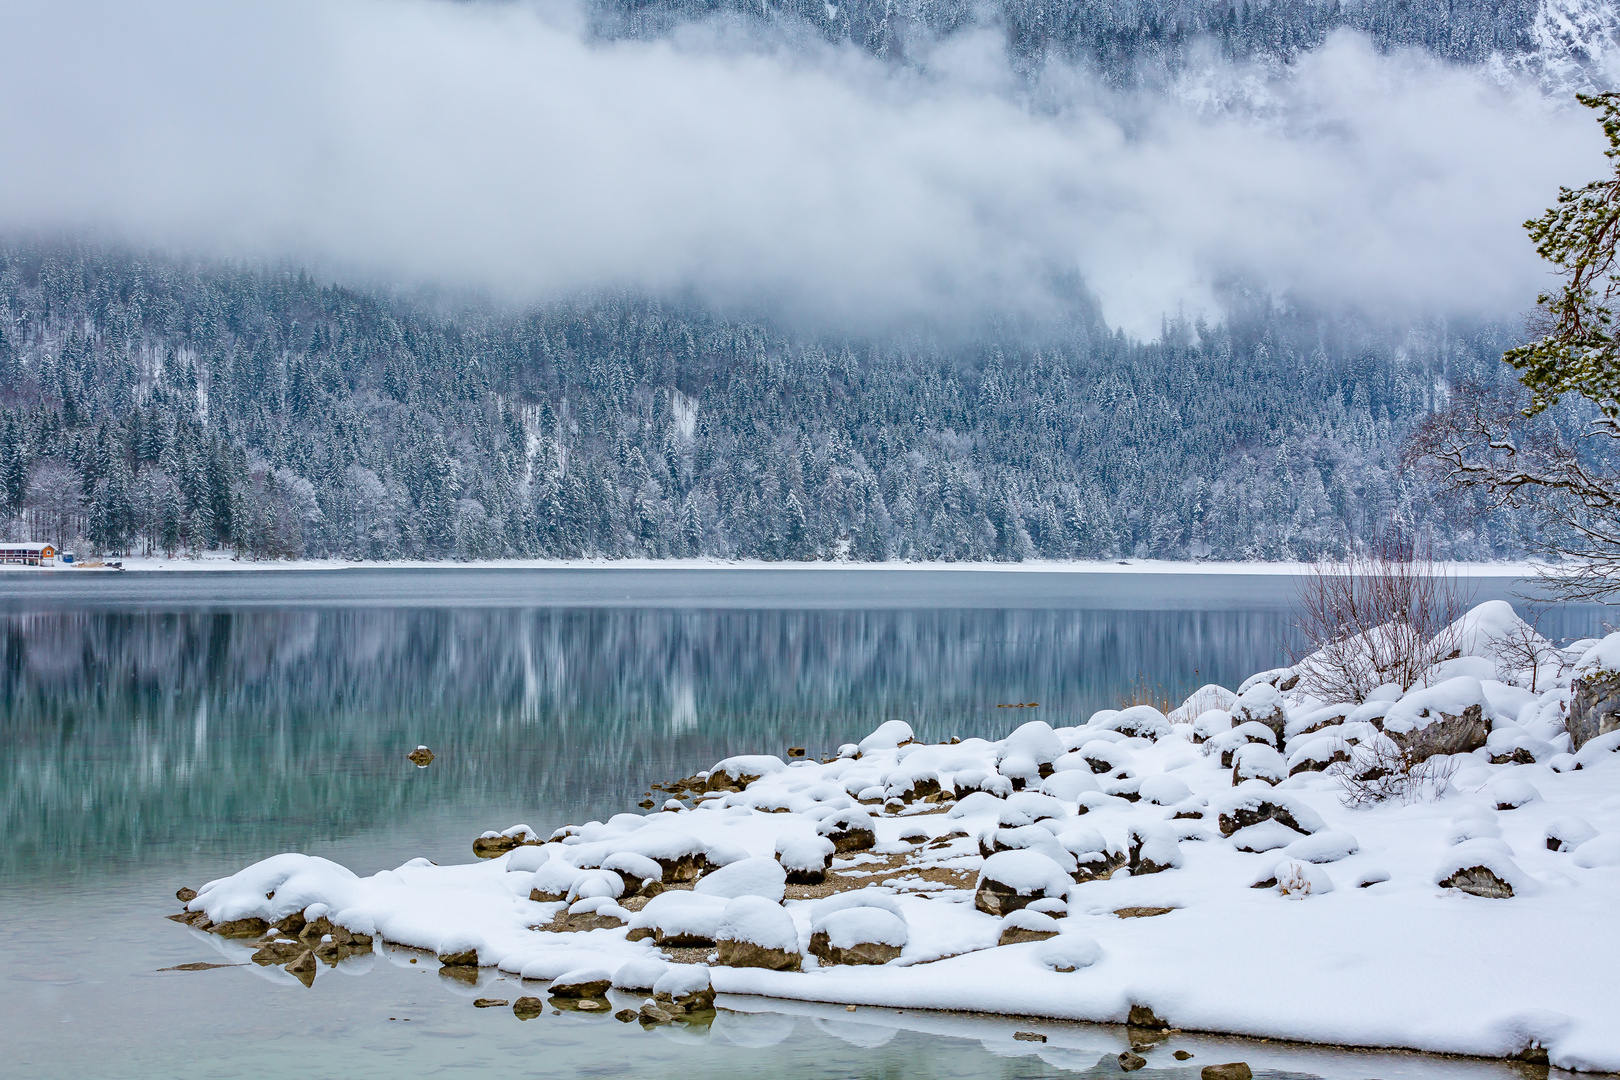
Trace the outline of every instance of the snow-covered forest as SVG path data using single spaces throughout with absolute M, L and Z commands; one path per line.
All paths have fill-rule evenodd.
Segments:
M 811 337 L 626 295 L 599 295 L 513 314 L 469 309 L 441 315 L 423 303 L 323 285 L 296 271 L 161 261 L 91 247 L 10 247 L 0 254 L 0 467 L 10 531 L 87 540 L 101 552 L 234 548 L 251 557 L 730 556 L 772 559 L 1315 558 L 1372 536 L 1392 522 L 1423 530 L 1444 554 L 1477 559 L 1512 550 L 1506 518 L 1478 530 L 1401 474 L 1397 457 L 1404 432 L 1455 381 L 1507 379 L 1498 357 L 1511 338 L 1506 327 L 1402 326 L 1256 301 L 1220 325 L 1168 325 L 1162 342 L 1136 343 L 1078 316 L 1059 327 L 988 326 L 971 342 L 899 334 L 869 341 Z

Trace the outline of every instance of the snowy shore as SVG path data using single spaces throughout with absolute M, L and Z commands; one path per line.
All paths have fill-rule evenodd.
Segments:
M 523 825 L 478 838 L 479 862 L 441 867 L 419 859 L 363 879 L 325 859 L 282 854 L 201 887 L 180 917 L 266 965 L 312 980 L 316 962 L 353 963 L 377 940 L 434 953 L 449 974 L 491 968 L 542 981 L 559 997 L 664 989 L 640 1014 L 667 1020 L 696 989 L 808 1001 L 1080 1019 L 1346 1045 L 1546 1060 L 1569 1070 L 1620 1071 L 1620 928 L 1620 736 L 1607 698 L 1620 684 L 1620 634 L 1555 650 L 1498 601 L 1476 607 L 1455 629 L 1456 652 L 1409 688 L 1382 686 L 1361 703 L 1321 701 L 1306 693 L 1310 663 L 1258 674 L 1237 688 L 1204 687 L 1166 717 L 1150 706 L 1101 711 L 1076 728 L 1024 722 L 1002 740 L 923 745 L 894 720 L 826 762 L 766 755 L 731 758 L 670 788 L 665 806 L 537 836 Z M 1347 792 L 1400 751 L 1423 760 L 1411 783 L 1375 805 L 1347 806 Z
M 1138 559 L 998 562 L 861 562 L 836 560 L 803 562 L 696 558 L 682 559 L 503 559 L 472 561 L 436 560 L 349 561 L 313 559 L 281 560 L 241 560 L 223 551 L 195 557 L 127 556 L 116 559 L 127 572 L 181 571 L 292 571 L 373 569 L 512 570 L 653 570 L 657 569 L 712 570 L 886 571 L 903 570 L 1022 573 L 1299 576 L 1315 572 L 1320 564 L 1305 562 L 1229 562 Z M 1528 561 L 1437 563 L 1437 571 L 1463 578 L 1531 578 L 1541 572 L 1545 564 Z M 38 567 L 0 567 L 0 571 L 39 573 Z M 52 567 L 45 570 L 79 572 L 73 567 Z

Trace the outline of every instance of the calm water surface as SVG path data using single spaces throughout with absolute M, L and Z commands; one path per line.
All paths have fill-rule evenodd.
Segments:
M 477 989 L 454 983 L 388 949 L 323 972 L 309 990 L 275 968 L 158 972 L 177 963 L 240 960 L 223 942 L 161 920 L 177 907 L 172 893 L 285 849 L 328 856 L 364 874 L 417 857 L 466 862 L 477 833 L 523 821 L 541 830 L 631 809 L 651 781 L 686 775 L 726 755 L 803 745 L 821 754 L 891 718 L 907 719 L 924 738 L 1001 734 L 1028 718 L 1071 724 L 1142 690 L 1176 700 L 1208 680 L 1228 684 L 1287 659 L 1292 581 L 1275 577 L 892 571 L 393 571 L 0 575 L 0 913 L 0 1073 L 44 1077 L 504 1076 L 1030 1077 L 1089 1072 L 1116 1077 L 1121 1029 L 738 1000 L 708 1030 L 643 1030 L 608 1019 L 550 1015 L 522 1024 L 506 1009 L 474 1010 L 471 998 L 535 992 L 487 973 Z M 1368 1077 L 1517 1074 L 1512 1066 L 1391 1054 L 1367 1055 L 1178 1036 L 1142 1072 L 1194 1077 L 1203 1063 L 1242 1059 L 1272 1073 Z M 1540 627 L 1556 638 L 1599 632 L 1605 608 L 1549 610 Z M 420 742 L 440 755 L 427 771 L 402 760 Z M 1476 599 L 1514 594 L 1512 581 L 1478 581 Z M 1015 1030 L 1043 1031 L 1047 1044 L 1012 1040 Z M 1034 701 L 1039 710 L 998 710 L 997 704 Z M 1198 1055 L 1183 1066 L 1169 1052 L 1185 1047 Z

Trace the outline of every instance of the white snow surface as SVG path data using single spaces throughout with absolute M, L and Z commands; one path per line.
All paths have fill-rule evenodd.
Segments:
M 1335 736 L 1350 744 L 1375 737 L 1379 710 L 1413 728 L 1477 702 L 1496 728 L 1555 752 L 1525 764 L 1492 764 L 1490 748 L 1452 757 L 1453 781 L 1419 799 L 1349 807 L 1335 767 L 1238 785 L 1203 738 L 1224 723 L 1186 724 L 1187 712 L 1210 713 L 1203 701 L 1139 735 L 1093 726 L 1025 726 L 1013 740 L 920 745 L 893 728 L 832 762 L 794 761 L 734 793 L 713 794 L 687 809 L 624 815 L 497 858 L 441 867 L 421 858 L 363 878 L 322 857 L 280 854 L 205 885 L 188 906 L 214 919 L 275 919 L 322 904 L 334 923 L 438 954 L 475 948 L 479 964 L 542 980 L 585 968 L 610 973 L 625 987 L 660 981 L 660 951 L 652 940 L 627 941 L 627 929 L 644 926 L 712 940 L 725 926 L 804 949 L 814 923 L 882 923 L 905 930 L 900 959 L 881 966 L 814 965 L 801 972 L 712 966 L 704 974 L 722 994 L 1118 1022 L 1138 1003 L 1183 1029 L 1315 1042 L 1506 1057 L 1537 1043 L 1558 1068 L 1620 1072 L 1620 932 L 1620 737 L 1602 736 L 1571 756 L 1563 724 L 1571 674 L 1541 672 L 1535 693 L 1499 680 L 1460 674 L 1408 693 L 1381 691 L 1378 707 L 1317 700 L 1298 689 L 1276 694 L 1288 722 L 1340 706 L 1347 717 Z M 599 868 L 619 852 L 660 859 L 703 851 L 715 865 L 702 892 L 670 887 L 620 928 L 571 932 L 543 930 L 563 904 L 530 901 L 529 888 L 543 876 L 557 893 L 606 894 L 617 875 Z M 865 888 L 816 901 L 781 900 L 779 867 L 764 887 L 726 884 L 765 881 L 767 864 L 840 814 L 871 822 L 879 853 L 906 854 L 904 866 L 843 878 L 879 861 L 870 851 L 835 856 L 830 879 Z M 975 909 L 972 892 L 979 874 L 1067 898 L 1042 907 L 1065 915 L 1051 940 L 997 946 L 1002 920 Z M 1018 794 L 998 761 L 1036 770 L 1079 749 L 1107 751 L 1119 772 L 1068 788 L 1025 775 Z M 1077 882 L 1047 851 L 1059 850 L 1084 867 L 1133 844 L 1176 853 L 1171 869 Z M 857 805 L 856 795 L 928 771 L 946 792 L 979 789 L 941 807 L 915 803 L 899 815 Z M 1484 865 L 1513 885 L 1514 897 L 1494 900 L 1438 886 L 1454 870 Z M 1055 842 L 980 856 L 980 835 L 1040 828 Z M 1491 609 L 1469 623 L 1465 655 L 1490 651 L 1505 614 Z M 1620 634 L 1584 647 L 1594 666 L 1620 657 Z M 961 887 L 923 879 L 915 870 L 930 864 L 959 871 Z M 1114 911 L 1139 905 L 1174 909 L 1156 918 L 1119 918 Z M 1086 765 L 1052 773 L 1092 777 Z M 1206 686 L 1205 702 L 1232 700 Z M 919 828 L 934 841 L 901 841 Z

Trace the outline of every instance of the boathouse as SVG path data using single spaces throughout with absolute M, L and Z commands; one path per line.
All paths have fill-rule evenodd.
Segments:
M 0 541 L 0 564 L 18 564 L 34 566 L 47 565 L 54 565 L 57 552 L 53 545 L 47 543 L 25 542 L 8 542 Z

